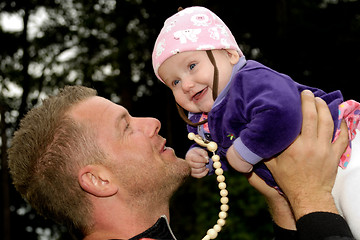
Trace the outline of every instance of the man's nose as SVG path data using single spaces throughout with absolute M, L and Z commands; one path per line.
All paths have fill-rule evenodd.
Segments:
M 137 119 L 140 126 L 138 127 L 141 127 L 146 135 L 150 137 L 157 135 L 160 130 L 161 126 L 161 124 L 159 120 L 155 118 L 139 118 Z

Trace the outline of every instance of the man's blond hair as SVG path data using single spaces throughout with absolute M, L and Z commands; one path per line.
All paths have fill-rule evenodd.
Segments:
M 90 221 L 92 205 L 84 192 L 78 184 L 77 170 L 88 164 L 101 163 L 104 155 L 97 145 L 91 130 L 81 125 L 68 116 L 67 112 L 76 104 L 88 98 L 96 96 L 96 90 L 80 86 L 67 86 L 56 95 L 45 100 L 42 105 L 29 111 L 20 123 L 20 127 L 15 133 L 8 153 L 10 171 L 15 187 L 39 214 L 52 219 L 59 223 L 64 224 L 71 229 L 84 233 L 90 230 L 93 223 Z

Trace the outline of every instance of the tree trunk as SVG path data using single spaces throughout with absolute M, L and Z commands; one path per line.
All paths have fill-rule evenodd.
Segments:
M 31 83 L 30 82 L 30 77 L 28 71 L 29 63 L 30 59 L 28 50 L 29 46 L 29 43 L 27 37 L 27 33 L 28 33 L 27 29 L 29 18 L 30 12 L 28 8 L 24 8 L 24 10 L 23 25 L 24 27 L 21 38 L 21 43 L 23 51 L 22 64 L 23 65 L 22 72 L 22 78 L 23 76 L 22 83 L 23 93 L 22 95 L 21 102 L 18 112 L 19 110 L 19 115 L 18 117 L 16 126 L 18 126 L 20 121 L 26 112 L 27 110 L 27 100 L 30 90 Z
M 9 240 L 11 239 L 10 234 L 10 225 L 9 190 L 9 177 L 7 159 L 7 141 L 5 115 L 6 110 L 5 106 L 1 105 L 0 106 L 0 111 L 1 113 L 0 118 L 1 140 L 1 170 L 2 198 L 2 222 L 3 220 L 2 230 L 3 236 L 0 238 L 4 240 Z

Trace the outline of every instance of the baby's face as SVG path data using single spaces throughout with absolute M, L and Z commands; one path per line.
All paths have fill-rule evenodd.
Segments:
M 211 109 L 214 103 L 212 96 L 214 72 L 214 68 L 210 61 L 205 51 L 190 51 L 177 54 L 167 59 L 159 68 L 159 75 L 165 83 L 173 92 L 176 102 L 186 110 L 194 113 L 201 112 L 209 112 Z M 219 81 L 218 94 L 222 91 L 230 79 L 233 66 L 239 61 L 239 56 L 235 50 L 212 50 L 219 72 Z

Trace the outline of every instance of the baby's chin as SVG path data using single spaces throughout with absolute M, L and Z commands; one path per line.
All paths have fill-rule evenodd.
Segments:
M 208 101 L 207 103 L 202 105 L 203 106 L 199 106 L 199 110 L 201 110 L 197 112 L 203 112 L 207 113 L 210 112 L 213 106 L 214 102 L 212 101 Z
M 183 108 L 187 111 L 193 113 L 206 113 L 210 112 L 211 108 L 212 107 L 197 107 L 193 108 L 188 108 L 190 109 Z
M 208 101 L 201 103 L 188 102 L 187 104 L 179 104 L 183 109 L 189 112 L 194 113 L 206 113 L 210 112 L 213 106 L 214 102 L 213 100 Z

